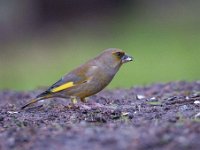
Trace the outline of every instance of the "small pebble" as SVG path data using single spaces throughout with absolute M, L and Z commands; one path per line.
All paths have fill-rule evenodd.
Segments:
M 186 100 L 189 100 L 190 99 L 187 95 L 186 98 Z
M 194 104 L 199 105 L 200 103 L 200 101 L 196 100 L 195 102 L 194 100 Z
M 145 96 L 143 95 L 137 95 L 136 97 L 138 100 L 145 99 Z
M 152 97 L 151 96 L 150 101 L 158 101 L 156 97 Z
M 126 116 L 129 115 L 129 112 L 122 112 L 121 114 L 122 116 Z
M 7 113 L 12 114 L 16 114 L 20 112 L 12 111 L 7 111 Z

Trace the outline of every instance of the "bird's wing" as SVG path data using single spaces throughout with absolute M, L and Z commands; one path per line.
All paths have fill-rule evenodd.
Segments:
M 48 91 L 53 92 L 53 93 L 68 89 L 69 88 L 76 86 L 83 83 L 87 82 L 87 80 L 86 76 L 82 75 L 82 76 L 77 75 L 73 73 L 71 73 L 63 77 L 49 88 Z
M 93 66 L 89 66 L 91 67 L 84 67 L 84 69 L 79 69 L 75 70 L 61 78 L 60 80 L 55 83 L 48 89 L 44 92 L 37 96 L 38 97 L 36 98 L 41 97 L 54 93 L 62 91 L 72 87 L 74 87 L 89 81 L 91 78 L 91 74 L 90 72 L 95 69 L 97 69 Z

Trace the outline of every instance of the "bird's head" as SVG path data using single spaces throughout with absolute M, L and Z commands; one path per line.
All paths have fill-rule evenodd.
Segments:
M 116 67 L 118 68 L 123 64 L 127 62 L 129 62 L 133 60 L 133 57 L 126 54 L 123 50 L 115 48 L 110 48 L 108 49 L 107 49 L 101 53 L 98 57 L 101 62 L 103 62 L 103 64 L 109 67 L 116 68 Z

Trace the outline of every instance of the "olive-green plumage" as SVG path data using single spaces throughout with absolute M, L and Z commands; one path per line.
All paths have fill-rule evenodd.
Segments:
M 34 99 L 24 106 L 21 108 L 23 109 L 31 104 L 44 99 L 55 97 L 68 98 L 73 96 L 78 98 L 82 101 L 84 102 L 85 97 L 88 97 L 97 93 L 106 87 L 111 81 L 123 63 L 127 62 L 132 61 L 132 57 L 125 54 L 122 50 L 114 48 L 109 48 L 111 49 L 107 49 L 95 58 L 88 61 L 84 64 L 80 66 L 64 76 L 57 82 L 44 92 L 40 94 Z

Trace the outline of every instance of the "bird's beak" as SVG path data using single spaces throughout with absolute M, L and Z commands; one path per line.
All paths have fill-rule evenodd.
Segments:
M 131 56 L 129 56 L 126 54 L 121 58 L 122 62 L 123 63 L 127 63 L 125 62 L 133 61 L 133 57 Z

